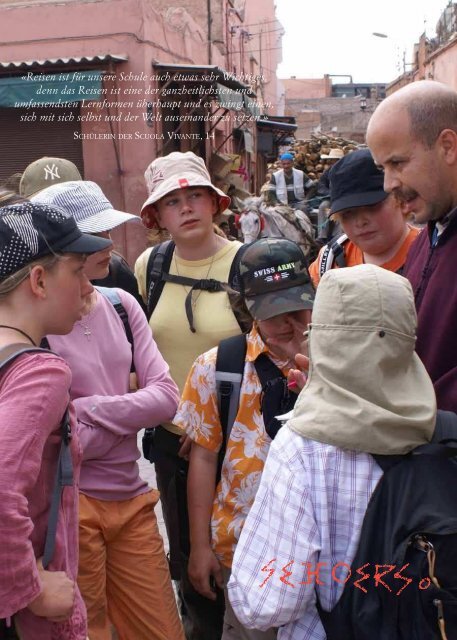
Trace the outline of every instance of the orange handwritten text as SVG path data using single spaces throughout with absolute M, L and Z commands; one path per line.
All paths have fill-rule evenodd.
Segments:
M 325 562 L 319 562 L 314 566 L 309 562 L 298 563 L 294 560 L 290 560 L 281 567 L 277 566 L 277 559 L 273 558 L 261 568 L 261 572 L 268 574 L 258 586 L 262 589 L 276 572 L 280 570 L 279 579 L 284 585 L 293 588 L 300 585 L 324 585 L 331 581 L 345 585 L 352 577 L 352 586 L 367 594 L 370 587 L 381 589 L 398 596 L 413 582 L 412 578 L 405 574 L 409 566 L 409 562 L 397 570 L 397 566 L 389 564 L 373 564 L 367 563 L 360 567 L 354 568 L 343 562 L 336 563 L 333 567 L 329 568 Z M 423 577 L 417 585 L 420 590 L 425 590 L 429 588 L 431 580 Z M 324 580 L 327 575 L 327 582 Z

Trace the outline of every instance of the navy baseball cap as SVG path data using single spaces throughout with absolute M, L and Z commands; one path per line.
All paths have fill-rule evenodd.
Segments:
M 389 194 L 383 190 L 384 174 L 375 164 L 369 149 L 361 149 L 345 155 L 329 171 L 330 196 L 331 200 L 330 216 L 343 210 L 358 207 L 375 205 L 387 198 Z
M 74 218 L 59 208 L 26 201 L 22 203 L 0 208 L 0 279 L 6 278 L 28 264 L 39 258 L 56 253 L 72 253 L 91 254 L 102 250 L 112 245 L 112 240 L 82 233 L 79 229 Z

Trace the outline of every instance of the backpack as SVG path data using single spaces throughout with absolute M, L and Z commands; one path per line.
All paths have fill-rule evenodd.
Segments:
M 344 244 L 348 241 L 348 237 L 345 233 L 336 238 L 332 239 L 328 244 L 326 244 L 319 258 L 318 266 L 319 276 L 320 278 L 328 271 L 332 269 L 335 263 L 339 267 L 347 267 L 344 252 Z
M 93 285 L 98 287 L 115 288 L 119 288 L 131 294 L 138 301 L 145 314 L 146 312 L 144 302 L 138 291 L 138 283 L 130 267 L 122 255 L 113 251 L 109 265 L 109 272 L 107 276 L 103 278 L 90 280 Z
M 242 332 L 249 331 L 252 325 L 252 319 L 238 293 L 240 289 L 239 278 L 239 265 L 240 259 L 248 245 L 242 245 L 238 250 L 234 258 L 229 272 L 228 283 L 223 283 L 214 279 L 195 279 L 169 273 L 175 245 L 174 240 L 168 240 L 153 247 L 148 259 L 146 271 L 147 313 L 148 320 L 150 319 L 157 305 L 166 282 L 170 282 L 190 287 L 185 303 L 186 314 L 191 332 L 196 333 L 193 320 L 192 297 L 194 290 L 202 290 L 212 292 L 226 291 L 224 284 L 228 284 L 235 292 L 228 292 L 229 300 L 234 314 Z
M 222 428 L 222 443 L 218 458 L 217 484 L 219 481 L 228 441 L 238 410 L 247 346 L 247 337 L 245 333 L 222 340 L 219 344 L 216 361 L 216 385 L 220 423 Z M 263 353 L 258 356 L 254 365 L 262 387 L 261 398 L 261 410 L 267 434 L 273 440 L 277 434 L 282 424 L 276 417 L 292 410 L 298 396 L 287 388 L 287 379 L 267 355 Z
M 247 347 L 246 334 L 239 334 L 223 340 L 219 343 L 216 361 L 216 370 L 215 374 L 219 416 L 222 429 L 222 444 L 219 451 L 216 475 L 216 487 L 220 480 L 222 468 L 228 441 L 238 410 Z M 265 427 L 272 440 L 282 425 L 275 417 L 292 409 L 298 396 L 287 389 L 287 381 L 280 370 L 265 354 L 260 354 L 255 363 L 256 371 L 262 386 L 262 398 L 261 403 Z M 187 499 L 187 464 L 177 470 L 175 478 L 180 527 L 179 528 L 181 550 L 187 557 L 190 552 L 190 542 Z M 143 451 L 145 452 L 145 438 L 143 438 Z
M 97 291 L 107 299 L 113 306 L 120 318 L 123 324 L 127 339 L 131 346 L 132 352 L 132 360 L 130 370 L 131 374 L 135 372 L 134 357 L 134 343 L 133 334 L 129 322 L 128 314 L 121 301 L 119 294 L 115 289 L 101 286 L 96 286 Z
M 335 265 L 342 268 L 347 266 L 344 251 L 344 245 L 349 239 L 347 235 L 344 233 L 337 238 L 332 239 L 329 243 L 325 245 L 321 254 L 318 260 L 318 268 L 319 278 L 320 278 Z M 401 266 L 395 273 L 402 275 L 404 266 Z
M 373 456 L 384 472 L 368 504 L 355 557 L 350 568 L 345 565 L 343 576 L 336 578 L 332 570 L 332 578 L 346 583 L 341 597 L 331 612 L 323 611 L 318 602 L 318 609 L 329 640 L 450 640 L 457 637 L 457 416 L 451 412 L 439 411 L 432 443 L 423 445 L 404 456 Z
M 59 509 L 64 486 L 73 486 L 73 464 L 70 450 L 71 430 L 68 406 L 60 423 L 61 443 L 57 465 L 56 477 L 53 489 L 48 519 L 44 550 L 42 560 L 43 568 L 47 568 L 54 555 Z M 16 343 L 8 346 L 0 350 L 0 371 L 13 362 L 16 358 L 25 353 L 31 353 L 42 352 L 49 353 L 49 350 L 36 347 L 26 347 L 21 343 Z M 17 636 L 10 620 L 0 619 L 0 638 L 16 640 Z

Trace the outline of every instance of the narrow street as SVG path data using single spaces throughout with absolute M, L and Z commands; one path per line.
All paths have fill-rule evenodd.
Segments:
M 139 468 L 141 477 L 153 488 L 157 489 L 154 464 L 153 465 L 141 455 L 141 457 L 138 461 Z M 168 551 L 168 541 L 160 500 L 155 509 L 159 530 L 163 538 L 166 554 Z M 144 431 L 143 429 L 138 435 L 138 448 L 141 453 L 142 450 L 142 438 Z

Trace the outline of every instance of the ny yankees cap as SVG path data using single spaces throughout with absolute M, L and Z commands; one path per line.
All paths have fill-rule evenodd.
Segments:
M 284 313 L 312 308 L 315 295 L 315 291 L 310 278 L 305 257 L 302 250 L 295 242 L 282 238 L 264 238 L 251 243 L 242 255 L 239 268 L 240 276 L 240 288 L 248 309 L 252 316 L 257 320 L 265 320 Z
M 6 278 L 36 259 L 55 253 L 76 253 L 91 254 L 106 248 L 112 245 L 111 240 L 94 236 L 83 234 L 76 225 L 74 218 L 58 208 L 30 202 L 26 202 L 0 208 L 0 279 Z
M 211 183 L 211 179 L 203 159 L 189 151 L 187 152 L 173 152 L 166 156 L 157 158 L 148 166 L 144 175 L 149 196 L 143 205 L 141 212 L 141 218 L 145 226 L 150 229 L 156 226 L 154 203 L 176 189 L 191 187 L 209 187 L 216 195 L 218 199 L 218 213 L 222 212 L 229 207 L 231 200 L 226 194 Z
M 73 216 L 80 230 L 86 233 L 97 233 L 110 230 L 126 222 L 134 220 L 139 221 L 138 216 L 125 212 L 116 210 L 98 185 L 91 181 L 78 180 L 52 185 L 41 191 L 30 199 L 35 202 L 57 207 Z
M 19 186 L 19 191 L 21 196 L 28 198 L 51 185 L 64 182 L 76 180 L 82 180 L 82 176 L 74 163 L 66 159 L 53 157 L 44 157 L 35 161 L 28 165 L 23 174 Z

